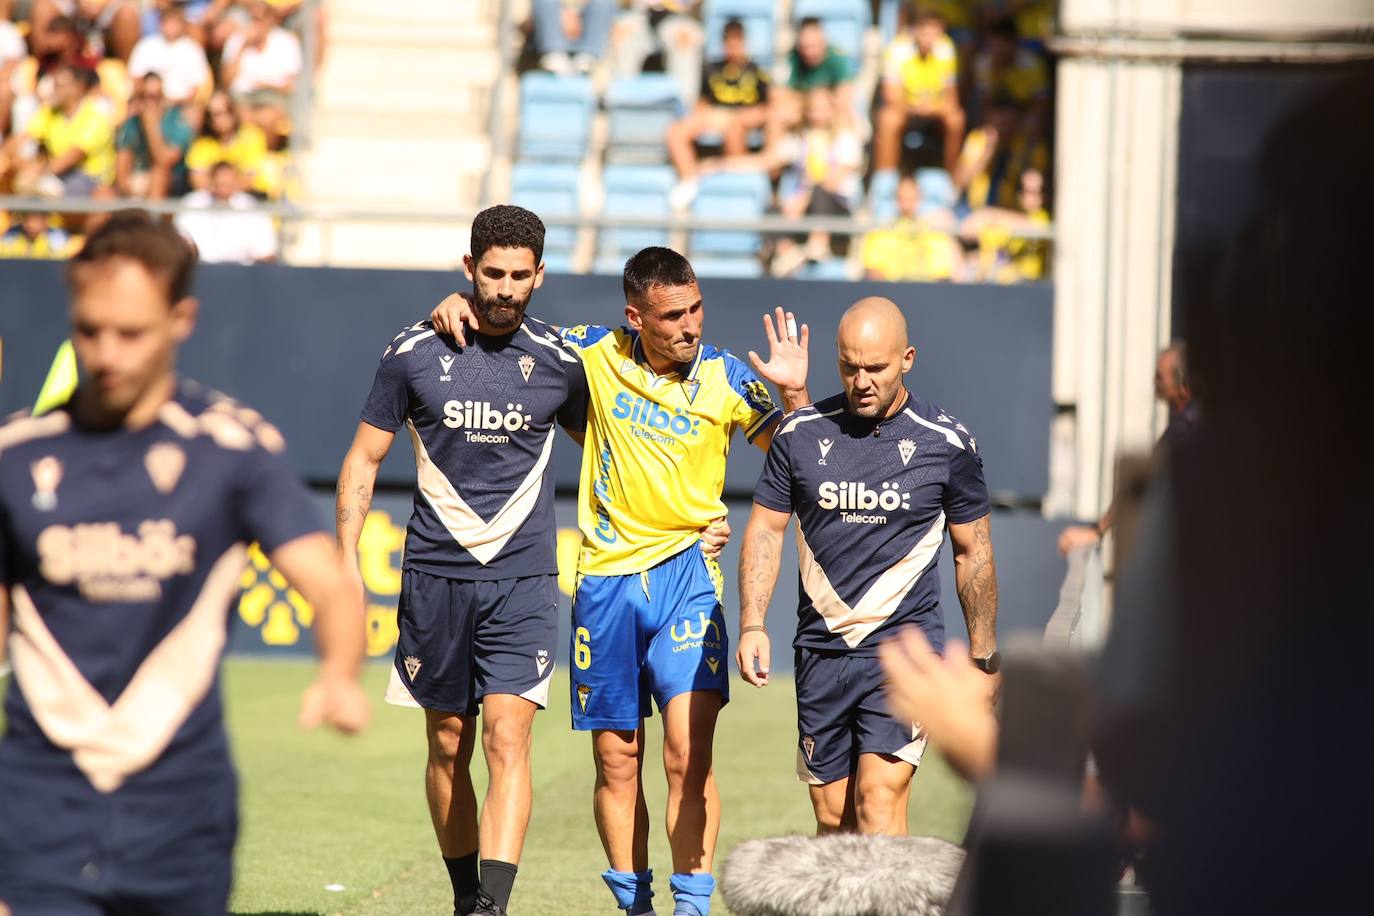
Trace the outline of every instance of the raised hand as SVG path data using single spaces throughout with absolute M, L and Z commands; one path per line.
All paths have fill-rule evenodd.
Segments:
M 798 331 L 795 315 L 778 306 L 773 314 L 764 313 L 763 320 L 765 333 L 769 346 L 769 358 L 765 363 L 754 350 L 749 351 L 748 356 L 756 372 L 764 379 L 774 384 L 782 395 L 785 409 L 792 410 L 809 402 L 809 397 L 805 397 L 808 363 L 809 327 L 803 323 Z

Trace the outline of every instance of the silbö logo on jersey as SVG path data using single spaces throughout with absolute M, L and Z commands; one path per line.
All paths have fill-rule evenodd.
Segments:
M 532 417 L 523 413 L 523 404 L 507 403 L 504 411 L 487 401 L 467 401 L 449 400 L 444 405 L 444 424 L 453 429 L 464 429 L 467 442 L 502 444 L 510 443 L 510 436 L 503 433 L 528 430 Z
M 817 505 L 826 510 L 840 510 L 842 522 L 857 524 L 875 524 L 884 525 L 888 523 L 887 515 L 868 513 L 876 509 L 888 512 L 910 509 L 910 493 L 902 491 L 896 482 L 883 482 L 879 490 L 874 490 L 864 482 L 838 481 L 824 481 L 819 485 Z
M 93 602 L 153 602 L 162 598 L 162 582 L 175 576 L 190 574 L 195 570 L 196 543 L 193 536 L 179 533 L 173 520 L 161 519 L 141 521 L 135 534 L 127 534 L 115 522 L 49 526 L 38 535 L 37 542 L 41 574 L 49 582 L 61 586 L 74 584 L 83 597 Z
M 693 418 L 685 409 L 677 408 L 671 412 L 656 402 L 621 391 L 616 396 L 612 417 L 631 423 L 631 435 L 666 445 L 674 444 L 678 440 L 689 436 L 694 437 L 699 434 L 700 419 Z

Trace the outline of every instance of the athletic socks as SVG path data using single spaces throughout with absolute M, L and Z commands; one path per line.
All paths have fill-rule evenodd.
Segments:
M 453 858 L 442 857 L 449 875 L 454 893 L 454 904 L 457 914 L 470 914 L 476 906 L 476 896 L 479 888 L 478 869 L 478 853 L 475 851 L 467 855 Z
M 601 875 L 614 896 L 618 907 L 626 911 L 627 916 L 638 916 L 652 913 L 652 868 L 643 871 L 627 872 L 608 870 Z
M 674 916 L 709 916 L 711 899 L 716 883 L 712 875 L 708 873 L 673 873 L 670 878 L 670 885 L 675 903 Z
M 481 891 L 499 906 L 503 912 L 507 908 L 518 869 L 517 865 L 498 860 L 483 859 L 480 863 L 480 872 L 481 876 L 480 887 Z

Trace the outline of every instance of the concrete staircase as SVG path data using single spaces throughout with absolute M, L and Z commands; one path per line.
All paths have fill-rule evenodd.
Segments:
M 363 214 L 377 212 L 398 216 L 299 221 L 287 254 L 290 263 L 344 266 L 445 268 L 459 264 L 467 245 L 467 223 L 404 217 L 406 213 L 469 210 L 479 205 L 481 183 L 492 154 L 487 122 L 491 89 L 500 74 L 497 36 L 498 0 L 326 0 L 327 24 L 324 62 L 316 77 L 310 148 L 298 154 L 302 204 Z

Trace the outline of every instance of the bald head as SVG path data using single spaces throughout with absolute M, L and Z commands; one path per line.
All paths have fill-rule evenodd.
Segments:
M 903 350 L 907 344 L 907 326 L 902 312 L 892 301 L 879 297 L 867 297 L 852 304 L 841 317 L 836 341 L 842 346 L 847 342 L 857 343 L 861 340 L 893 346 Z
M 906 322 L 900 309 L 891 301 L 881 297 L 868 297 L 853 304 L 842 316 L 837 335 L 840 374 L 845 387 L 849 411 L 859 416 L 880 419 L 900 409 L 905 400 L 904 375 L 914 363 L 915 351 L 908 343 Z

